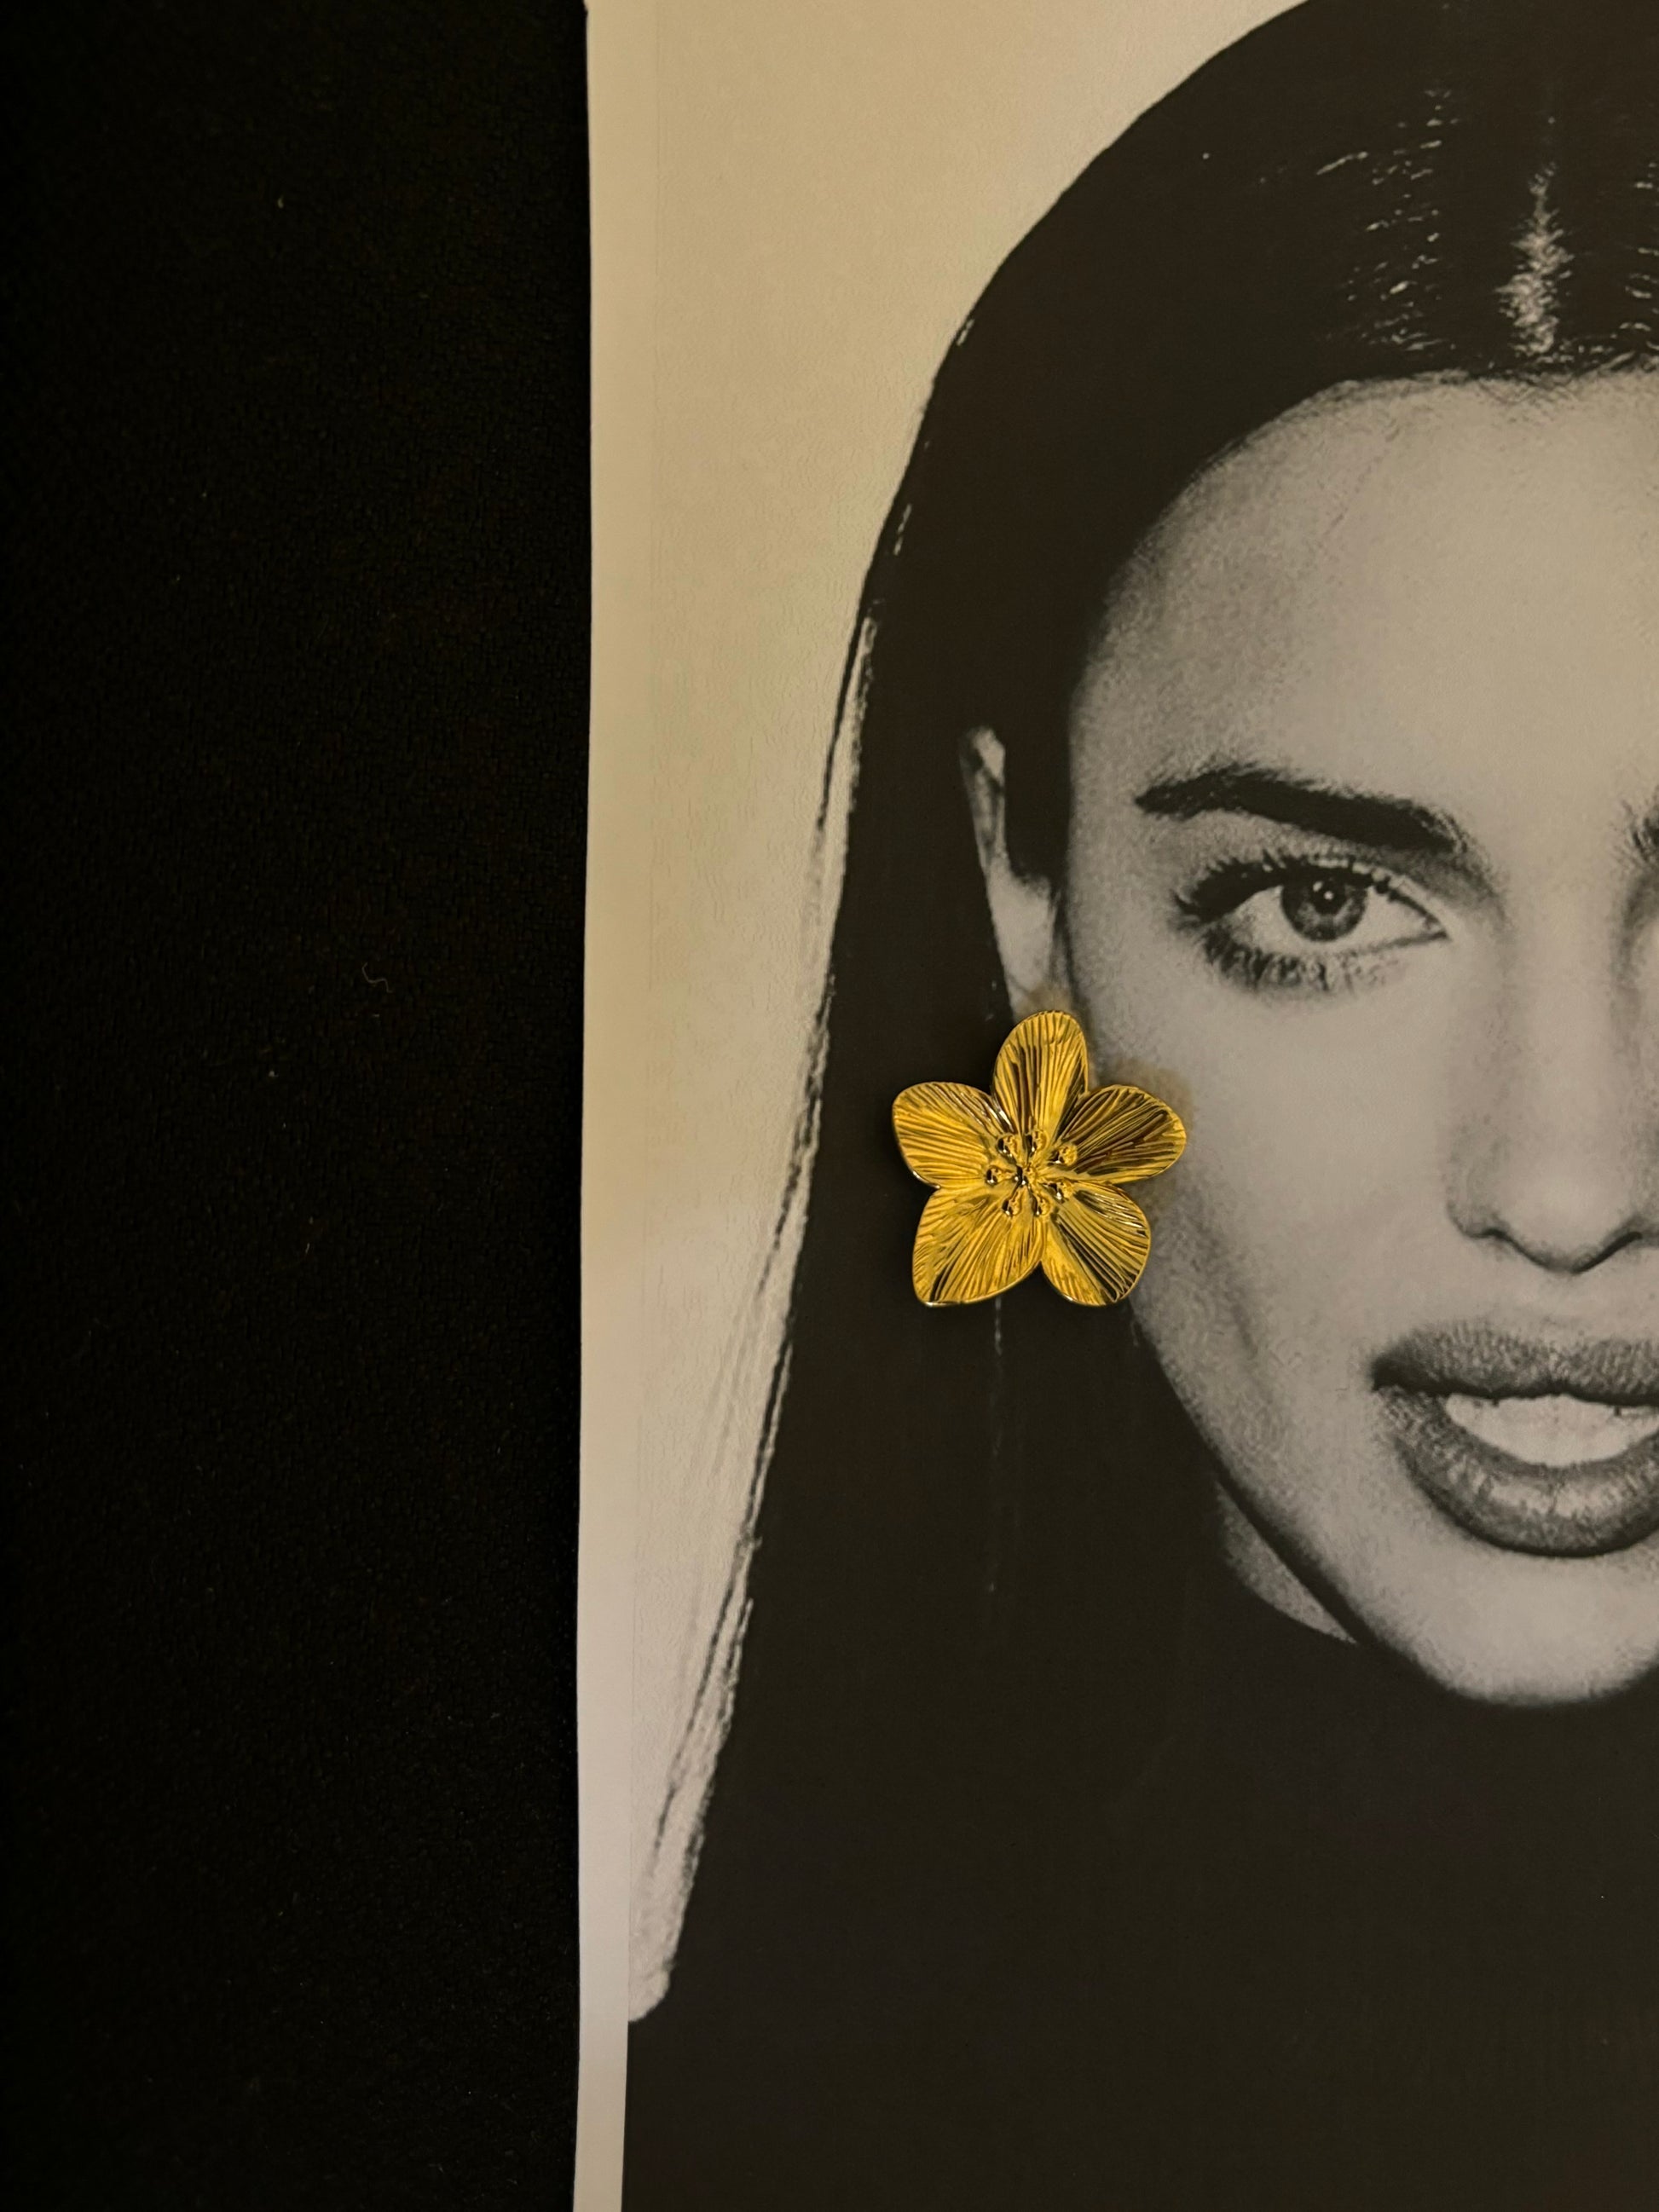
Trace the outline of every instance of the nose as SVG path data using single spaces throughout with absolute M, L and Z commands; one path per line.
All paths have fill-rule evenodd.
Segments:
M 1659 1244 L 1659 1007 L 1606 950 L 1572 943 L 1565 931 L 1540 930 L 1538 944 L 1514 959 L 1464 1057 L 1469 1085 L 1451 1178 L 1452 1217 L 1465 1235 L 1503 1245 L 1553 1274 L 1581 1275 L 1635 1244 Z

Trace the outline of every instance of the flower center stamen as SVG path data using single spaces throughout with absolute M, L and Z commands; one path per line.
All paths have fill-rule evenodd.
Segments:
M 1016 1139 L 998 1138 L 995 1146 L 996 1159 L 985 1170 L 986 1185 L 1006 1190 L 1000 1210 L 1011 1218 L 1028 1206 L 1037 1221 L 1047 1220 L 1074 1192 L 1078 1181 L 1068 1172 L 1075 1168 L 1079 1151 L 1075 1144 L 1050 1145 L 1039 1162 L 1037 1139 L 1032 1132 L 1021 1132 Z

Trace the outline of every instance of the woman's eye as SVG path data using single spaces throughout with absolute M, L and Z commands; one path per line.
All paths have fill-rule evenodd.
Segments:
M 1419 903 L 1379 879 L 1345 867 L 1280 867 L 1261 889 L 1235 898 L 1206 930 L 1206 950 L 1222 969 L 1255 984 L 1316 984 L 1327 989 L 1340 980 L 1354 980 L 1364 958 L 1443 935 Z
M 1243 900 L 1227 918 L 1228 934 L 1238 944 L 1264 954 L 1293 957 L 1310 946 L 1332 946 L 1350 953 L 1375 952 L 1439 935 L 1439 930 L 1420 908 L 1382 884 L 1348 871 L 1309 871 L 1291 875 Z

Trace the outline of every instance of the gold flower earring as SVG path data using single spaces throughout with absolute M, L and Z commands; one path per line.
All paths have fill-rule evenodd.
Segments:
M 911 1277 L 918 1297 L 931 1307 L 970 1303 L 999 1296 L 1040 1267 L 1053 1285 L 1074 1304 L 1101 1307 L 1127 1297 L 1144 1271 L 1152 1244 L 1146 1215 L 1116 1187 L 1163 1173 L 1181 1158 L 1187 1133 L 1173 1109 L 1146 1091 L 1126 1085 L 1089 1089 L 1086 1046 L 1079 1024 L 1069 1014 L 1048 1011 L 1021 1021 L 997 1055 L 991 1094 L 963 1085 L 935 1082 L 912 1085 L 894 1102 L 893 1120 L 900 1150 L 915 1175 L 935 1188 L 924 1210 L 915 1243 Z

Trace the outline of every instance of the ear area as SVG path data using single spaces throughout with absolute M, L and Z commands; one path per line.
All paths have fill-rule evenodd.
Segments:
M 1018 1019 L 1033 1012 L 1066 1005 L 1057 890 L 1044 879 L 1018 874 L 1009 858 L 1006 823 L 1006 749 L 992 730 L 978 727 L 963 738 L 961 754 L 962 772 L 995 937 L 1012 1011 Z

